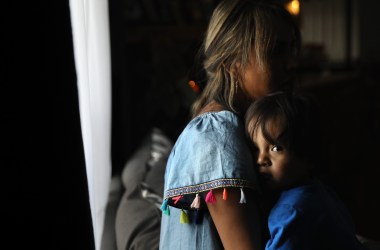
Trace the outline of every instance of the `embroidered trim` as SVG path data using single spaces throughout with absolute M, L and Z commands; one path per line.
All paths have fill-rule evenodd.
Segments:
M 171 189 L 166 191 L 164 199 L 166 199 L 177 196 L 189 194 L 194 194 L 206 191 L 213 189 L 227 187 L 237 187 L 241 188 L 244 187 L 253 188 L 254 186 L 252 183 L 246 180 L 236 179 L 220 179 L 212 181 L 196 185 L 188 186 L 179 188 Z

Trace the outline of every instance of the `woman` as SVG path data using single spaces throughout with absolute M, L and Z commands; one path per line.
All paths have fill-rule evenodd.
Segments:
M 246 110 L 251 102 L 274 90 L 290 88 L 290 84 L 300 41 L 299 31 L 292 18 L 281 6 L 266 0 L 227 0 L 219 3 L 212 15 L 203 46 L 203 66 L 207 76 L 207 83 L 199 98 L 193 105 L 193 118 L 179 137 L 170 155 L 166 169 L 164 199 L 160 241 L 160 249 L 261 249 L 260 220 L 256 195 L 259 189 L 248 144 L 245 137 L 243 117 Z

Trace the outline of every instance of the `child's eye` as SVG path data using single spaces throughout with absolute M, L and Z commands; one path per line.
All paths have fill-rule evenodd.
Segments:
M 284 149 L 282 147 L 277 145 L 273 145 L 271 149 L 271 151 L 275 151 L 276 152 L 281 151 Z

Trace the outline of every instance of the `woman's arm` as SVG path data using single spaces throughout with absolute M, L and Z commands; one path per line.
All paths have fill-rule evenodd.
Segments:
M 237 188 L 228 188 L 228 196 L 227 200 L 223 200 L 223 189 L 218 189 L 212 190 L 217 201 L 216 203 L 207 203 L 208 208 L 224 247 L 227 250 L 257 250 L 261 249 L 261 231 L 257 201 L 249 190 L 245 191 L 245 194 L 247 198 L 247 203 L 243 204 L 239 204 L 240 198 L 240 190 Z

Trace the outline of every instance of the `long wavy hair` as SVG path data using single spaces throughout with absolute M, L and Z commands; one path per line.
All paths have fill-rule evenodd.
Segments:
M 269 58 L 276 41 L 275 22 L 275 17 L 280 18 L 290 25 L 294 31 L 294 51 L 298 55 L 300 40 L 300 32 L 292 17 L 280 4 L 267 0 L 224 0 L 218 4 L 211 17 L 204 41 L 200 53 L 200 57 L 203 58 L 203 69 L 206 75 L 207 83 L 198 99 L 194 102 L 192 110 L 193 117 L 199 114 L 204 107 L 212 101 L 216 101 L 226 109 L 239 113 L 238 106 L 235 99 L 236 93 L 235 82 L 240 80 L 233 72 L 233 67 L 239 64 L 243 68 L 249 64 L 253 49 L 259 67 L 267 67 Z

